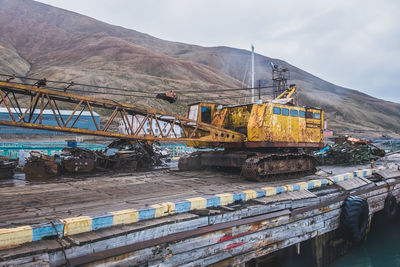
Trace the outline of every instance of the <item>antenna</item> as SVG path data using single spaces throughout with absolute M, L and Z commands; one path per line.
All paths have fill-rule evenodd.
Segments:
M 252 68 L 251 79 L 251 102 L 254 103 L 255 103 L 254 96 L 254 75 L 255 77 L 254 68 L 254 46 L 252 43 L 251 48 L 252 52 L 251 57 Z
M 284 92 L 287 88 L 287 80 L 290 79 L 290 73 L 287 67 L 280 67 L 271 61 L 270 63 L 272 70 L 272 77 L 274 93 L 274 98 L 275 98 Z

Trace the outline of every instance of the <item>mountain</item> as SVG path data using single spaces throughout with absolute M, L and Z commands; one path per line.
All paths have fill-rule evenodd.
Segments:
M 153 98 L 115 96 L 114 99 L 141 105 L 150 105 L 170 112 L 183 113 L 187 102 L 208 99 L 234 104 L 245 101 L 240 95 L 247 94 L 240 91 L 230 92 L 215 92 L 206 96 L 200 92 L 205 89 L 239 88 L 248 86 L 243 82 L 248 80 L 250 51 L 226 47 L 206 47 L 162 40 L 146 34 L 101 22 L 92 18 L 30 0 L 0 0 L 0 73 L 13 74 L 41 78 L 45 77 L 49 80 L 60 80 L 123 88 L 148 92 L 156 92 L 170 90 L 180 91 L 197 90 L 198 94 L 181 94 L 178 102 L 172 105 L 161 102 Z M 291 82 L 299 85 L 299 104 L 323 107 L 327 111 L 328 126 L 340 132 L 353 133 L 357 135 L 368 135 L 393 134 L 398 131 L 400 108 L 399 104 L 378 99 L 354 90 L 344 88 L 325 81 L 284 61 L 256 54 L 255 59 L 256 80 L 265 79 L 271 85 L 271 75 L 269 65 L 271 61 L 290 70 Z M 103 94 L 105 90 L 99 89 L 95 95 L 99 97 L 110 97 Z

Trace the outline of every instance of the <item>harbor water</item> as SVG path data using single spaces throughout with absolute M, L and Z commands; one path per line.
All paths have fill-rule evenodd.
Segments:
M 400 266 L 400 220 L 388 221 L 382 216 L 376 216 L 366 242 L 361 245 L 354 248 L 346 255 L 340 258 L 330 265 L 330 267 L 343 267 L 347 266 L 356 267 L 384 267 L 388 266 L 392 267 L 396 267 Z

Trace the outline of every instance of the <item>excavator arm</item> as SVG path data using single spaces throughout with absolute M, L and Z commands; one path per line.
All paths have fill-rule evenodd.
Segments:
M 156 109 L 121 103 L 115 101 L 85 96 L 39 86 L 26 85 L 8 81 L 0 82 L 0 107 L 5 107 L 11 120 L 0 119 L 0 125 L 73 133 L 87 135 L 91 135 L 133 140 L 164 141 L 194 141 L 212 143 L 241 143 L 245 141 L 245 135 L 213 125 L 188 119 L 184 117 L 170 114 Z M 84 111 L 90 112 L 89 120 L 95 125 L 95 130 L 82 129 L 75 126 Z M 43 119 L 44 109 L 50 109 L 52 118 L 56 121 L 56 125 L 46 124 Z M 100 125 L 95 117 L 94 109 L 108 115 L 104 125 Z M 61 114 L 59 107 L 68 102 L 69 106 L 73 105 L 73 112 L 67 116 Z M 116 120 L 123 121 L 124 133 L 116 132 L 114 126 L 120 123 Z M 142 134 L 146 123 L 151 127 L 149 133 Z M 180 133 L 176 133 L 176 125 L 181 129 Z M 134 120 L 139 123 L 134 125 Z M 160 122 L 164 122 L 162 127 Z

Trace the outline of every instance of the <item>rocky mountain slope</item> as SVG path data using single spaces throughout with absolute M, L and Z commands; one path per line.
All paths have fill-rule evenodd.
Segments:
M 149 105 L 169 111 L 182 113 L 187 102 L 210 98 L 213 100 L 232 104 L 242 103 L 246 100 L 238 97 L 248 93 L 239 92 L 218 92 L 206 95 L 200 92 L 205 89 L 234 88 L 246 87 L 248 79 L 250 52 L 227 47 L 204 47 L 182 43 L 166 41 L 132 30 L 107 24 L 85 16 L 30 0 L 0 0 L 0 73 L 15 74 L 23 76 L 87 83 L 95 85 L 128 88 L 149 92 L 169 90 L 196 90 L 200 93 L 182 94 L 178 103 L 171 105 L 163 103 L 153 98 L 116 96 L 115 99 L 142 105 Z M 270 62 L 288 67 L 291 73 L 290 83 L 296 83 L 299 88 L 300 104 L 318 106 L 326 109 L 329 127 L 342 132 L 355 132 L 360 135 L 388 133 L 392 134 L 398 131 L 400 108 L 399 104 L 378 99 L 359 92 L 334 85 L 283 61 L 256 54 L 256 79 L 266 79 L 271 85 Z M 103 97 L 111 97 L 103 94 L 105 90 L 98 89 L 96 95 Z

